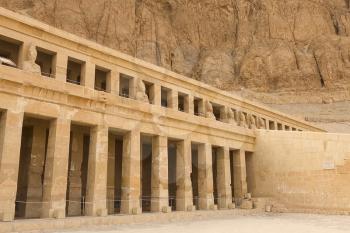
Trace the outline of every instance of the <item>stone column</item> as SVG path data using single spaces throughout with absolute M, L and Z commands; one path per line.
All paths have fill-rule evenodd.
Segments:
M 95 88 L 95 64 L 92 63 L 87 61 L 82 67 L 82 76 L 81 85 L 82 85 L 88 88 L 93 89 Z
M 69 201 L 67 204 L 68 216 L 77 216 L 81 215 L 82 181 L 82 167 L 83 155 L 84 135 L 83 133 L 78 131 L 73 131 L 71 141 L 71 153 L 70 157 L 71 157 L 69 174 L 68 183 L 69 190 L 68 191 Z
M 99 126 L 92 127 L 90 131 L 90 137 L 89 156 L 88 165 L 87 188 L 86 201 L 85 205 L 86 209 L 86 215 L 91 216 L 107 216 L 107 205 L 106 201 L 107 193 L 107 173 L 108 151 L 108 127 L 104 125 L 97 125 Z
M 191 141 L 188 139 L 182 140 L 184 141 L 177 142 L 176 155 L 177 166 L 176 169 L 176 187 L 177 185 L 176 194 L 176 211 L 190 211 L 194 210 L 193 201 L 192 187 L 191 176 L 191 168 L 192 170 L 191 161 Z
M 41 216 L 42 200 L 42 192 L 43 188 L 42 181 L 42 176 L 44 168 L 46 143 L 46 128 L 38 125 L 34 125 L 33 131 L 33 135 L 32 148 L 30 158 L 30 164 L 28 170 L 28 175 L 27 198 L 27 202 L 25 206 L 25 218 L 38 218 Z
M 161 85 L 158 84 L 154 84 L 154 98 L 153 103 L 154 105 L 161 106 Z
M 192 115 L 194 114 L 194 97 L 193 95 L 189 95 L 186 97 L 186 101 L 185 102 L 187 103 L 185 107 L 185 112 L 187 112 Z
M 170 105 L 169 103 L 170 108 L 174 109 L 174 110 L 178 111 L 178 92 L 175 90 L 170 90 L 170 97 L 169 95 Z
M 221 209 L 231 208 L 232 204 L 231 182 L 230 165 L 230 151 L 228 147 L 223 147 L 225 148 L 221 148 L 218 150 L 217 159 L 217 179 L 218 201 L 218 207 Z
M 66 196 L 67 180 L 68 166 L 69 154 L 70 132 L 70 128 L 71 124 L 70 120 L 59 118 L 57 118 L 50 123 L 49 135 L 45 169 L 45 173 L 43 191 L 43 206 L 41 214 L 42 218 L 65 218 Z
M 108 75 L 107 82 L 107 92 L 109 92 L 114 95 L 119 95 L 119 72 L 115 70 L 111 70 Z
M 208 210 L 214 207 L 214 198 L 213 191 L 214 193 L 213 184 L 212 159 L 212 147 L 211 145 L 206 143 L 207 144 L 203 144 L 199 145 L 198 150 L 198 183 L 199 205 L 199 209 L 202 210 Z
M 141 214 L 140 201 L 140 161 L 141 157 L 140 150 L 140 131 L 137 129 L 135 129 L 125 135 L 123 140 L 122 173 L 122 178 L 121 211 L 122 214 Z
M 107 172 L 108 170 L 107 181 L 107 202 L 108 214 L 114 214 L 114 210 L 115 188 L 115 169 L 116 161 L 115 163 L 116 151 L 116 139 L 114 135 L 109 135 L 108 150 L 108 167 Z
M 54 71 L 53 71 L 57 80 L 64 82 L 66 82 L 67 76 L 67 71 L 68 57 L 69 56 L 64 53 L 60 52 L 56 54 L 55 58 L 55 62 L 56 66 L 52 67 L 54 68 Z
M 21 138 L 22 134 L 23 116 L 23 112 L 19 112 L 8 110 L 1 114 L 0 125 L 0 221 L 11 221 L 14 219 L 15 211 L 15 205 L 17 186 L 18 173 L 20 156 Z
M 246 170 L 245 151 L 245 150 L 235 150 L 233 155 L 234 181 L 234 193 L 235 201 L 238 202 L 242 199 L 247 192 Z
M 152 179 L 151 183 L 152 187 L 151 212 L 170 212 L 171 208 L 169 207 L 168 198 L 168 141 L 167 137 L 163 136 L 153 136 L 152 149 Z

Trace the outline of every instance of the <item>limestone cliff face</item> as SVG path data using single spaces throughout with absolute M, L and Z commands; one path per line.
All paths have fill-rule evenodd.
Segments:
M 350 21 L 349 0 L 69 0 L 0 0 L 1 6 L 23 13 L 60 28 L 79 35 L 188 76 L 228 90 L 234 90 L 243 87 L 258 91 L 302 90 L 331 89 L 350 86 Z

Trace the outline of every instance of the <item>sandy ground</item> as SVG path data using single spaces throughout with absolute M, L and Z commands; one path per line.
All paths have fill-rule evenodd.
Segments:
M 350 233 L 350 216 L 313 215 L 293 214 L 283 214 L 281 215 L 242 216 L 218 219 L 185 222 L 176 222 L 164 224 L 157 223 L 136 225 L 126 225 L 104 228 L 98 227 L 100 228 L 68 232 L 71 233 L 152 233 L 191 233 L 195 232 L 204 233 L 283 233 Z

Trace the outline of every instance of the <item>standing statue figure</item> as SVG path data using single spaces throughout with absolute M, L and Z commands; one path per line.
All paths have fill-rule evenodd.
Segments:
M 206 110 L 205 117 L 208 118 L 212 119 L 216 119 L 215 115 L 214 114 L 212 104 L 208 101 L 206 101 Z
M 260 117 L 258 117 L 258 123 L 257 121 L 258 126 L 257 124 L 258 128 L 259 129 L 266 129 L 266 124 L 264 120 Z
M 239 126 L 247 128 L 247 122 L 245 114 L 241 111 L 240 111 L 238 115 L 239 125 Z
M 39 65 L 35 63 L 37 56 L 37 52 L 36 47 L 34 44 L 30 44 L 30 45 L 27 51 L 26 58 L 23 63 L 23 70 L 35 73 L 37 73 L 41 74 L 41 68 Z
M 136 100 L 137 100 L 149 103 L 149 99 L 146 93 L 146 88 L 144 82 L 140 79 L 138 79 L 136 89 Z
M 227 116 L 227 123 L 235 125 L 237 125 L 236 116 L 235 112 L 230 108 L 228 108 L 226 116 Z
M 248 124 L 249 128 L 254 129 L 258 128 L 255 126 L 257 126 L 255 118 L 250 114 L 248 114 L 247 117 Z

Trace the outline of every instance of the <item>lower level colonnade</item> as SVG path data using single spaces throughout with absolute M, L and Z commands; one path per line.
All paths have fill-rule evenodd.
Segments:
M 143 132 L 137 127 L 129 131 L 112 128 L 106 124 L 92 125 L 83 124 L 64 118 L 49 119 L 35 116 L 18 111 L 6 110 L 1 112 L 0 129 L 0 221 L 11 221 L 15 219 L 40 218 L 61 218 L 75 216 L 102 216 L 118 214 L 139 214 L 143 212 L 160 212 L 226 209 L 231 208 L 241 200 L 248 191 L 246 160 L 252 153 L 240 148 L 231 148 L 226 144 L 218 145 L 208 142 L 196 142 L 191 140 L 191 133 L 186 137 L 172 137 L 165 135 L 151 135 Z

